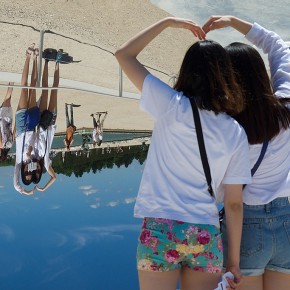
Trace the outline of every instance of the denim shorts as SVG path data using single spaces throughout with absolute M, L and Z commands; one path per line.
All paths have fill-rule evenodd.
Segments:
M 222 269 L 223 255 L 222 243 L 220 231 L 214 225 L 200 224 L 194 224 L 186 223 L 174 220 L 155 218 L 144 218 L 137 249 L 137 269 L 140 270 L 160 272 L 165 272 L 186 267 L 195 271 L 213 273 L 221 273 Z
M 21 109 L 16 112 L 16 134 L 17 136 L 26 131 L 33 131 L 38 124 L 39 122 L 40 116 L 40 112 L 38 107 L 34 107 L 27 110 L 28 109 Z
M 283 198 L 278 198 L 265 205 L 252 205 L 252 206 L 244 204 L 244 212 L 243 229 L 241 245 L 240 264 L 241 273 L 245 276 L 259 276 L 263 274 L 265 270 L 269 270 L 283 273 L 290 274 L 290 197 L 281 197 Z M 223 234 L 224 258 L 226 262 L 227 254 L 226 228 L 223 222 L 222 229 Z

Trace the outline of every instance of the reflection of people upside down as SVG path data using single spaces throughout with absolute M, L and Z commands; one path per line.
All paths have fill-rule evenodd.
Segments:
M 74 141 L 73 135 L 76 130 L 76 126 L 74 125 L 74 121 L 73 108 L 76 107 L 80 107 L 80 105 L 70 104 L 65 103 L 66 124 L 67 128 L 66 131 L 66 135 L 64 140 L 64 144 L 66 147 L 67 151 L 70 151 L 70 149 Z M 69 117 L 68 110 L 68 105 L 70 108 L 70 115 Z
M 96 119 L 94 116 L 94 114 L 92 114 L 91 115 L 93 119 L 93 125 L 94 127 L 92 135 L 93 139 L 93 146 L 95 147 L 96 143 L 99 147 L 102 143 L 103 139 L 103 128 L 104 122 L 108 113 L 109 112 L 99 112 L 95 113 L 98 117 L 96 121 Z M 101 119 L 102 114 L 104 114 L 104 115 Z
M 48 90 L 43 90 L 39 101 L 36 103 L 36 92 L 35 88 L 37 80 L 37 58 L 39 54 L 38 50 L 33 44 L 26 50 L 26 58 L 21 80 L 21 86 L 27 86 L 28 80 L 30 58 L 34 59 L 31 77 L 30 89 L 22 88 L 15 119 L 16 135 L 16 158 L 14 176 L 14 188 L 21 193 L 28 194 L 33 194 L 35 189 L 42 191 L 48 188 L 55 180 L 55 174 L 51 166 L 51 161 L 49 158 L 49 154 L 55 130 L 55 125 L 57 101 L 57 90 L 51 90 L 50 101 L 48 107 Z M 38 187 L 37 185 L 40 181 L 44 167 L 51 177 L 44 187 Z M 48 60 L 46 60 L 43 72 L 42 86 L 48 88 Z M 59 64 L 56 59 L 53 87 L 57 87 L 59 83 Z M 33 188 L 29 190 L 23 188 L 19 181 L 20 174 L 24 185 L 36 184 Z
M 11 103 L 11 97 L 13 89 L 13 87 L 8 87 L 7 92 L 4 98 L 4 100 L 1 106 L 0 107 L 0 162 L 6 160 L 8 155 L 8 153 L 12 146 L 14 141 L 14 135 L 12 129 L 12 123 L 13 115 Z M 9 82 L 9 85 L 13 85 L 14 83 Z

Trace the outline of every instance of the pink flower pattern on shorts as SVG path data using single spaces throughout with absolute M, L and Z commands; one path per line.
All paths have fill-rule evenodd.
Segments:
M 139 243 L 137 253 L 138 270 L 157 271 L 168 271 L 183 267 L 187 267 L 199 272 L 220 273 L 222 269 L 223 256 L 221 235 L 218 229 L 210 225 L 190 224 L 178 221 L 165 219 L 145 218 L 143 222 L 142 229 L 139 238 Z

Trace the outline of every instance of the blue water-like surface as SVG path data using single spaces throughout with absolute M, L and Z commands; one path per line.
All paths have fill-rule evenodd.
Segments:
M 138 289 L 138 282 L 135 261 L 137 240 L 141 223 L 140 219 L 133 218 L 133 208 L 144 165 L 134 160 L 128 167 L 123 166 L 98 170 L 95 174 L 91 171 L 83 173 L 82 177 L 78 178 L 73 175 L 69 177 L 62 174 L 57 174 L 57 180 L 46 192 L 37 192 L 32 196 L 21 195 L 14 190 L 12 182 L 13 166 L 0 167 L 0 216 L 0 289 L 5 290 L 91 290 Z M 45 173 L 42 183 L 48 181 Z

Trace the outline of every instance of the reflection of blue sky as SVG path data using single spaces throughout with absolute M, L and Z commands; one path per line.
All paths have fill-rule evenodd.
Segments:
M 151 0 L 151 2 L 174 16 L 188 18 L 193 20 L 201 25 L 212 15 L 233 15 L 251 22 L 257 22 L 267 28 L 276 32 L 286 41 L 290 41 L 289 24 L 290 7 L 288 0 L 279 0 L 273 1 L 255 0 L 257 1 L 247 0 L 242 1 L 236 0 L 205 0 L 201 1 L 183 0 Z M 227 29 L 212 31 L 207 37 L 219 42 L 223 45 L 226 45 L 234 41 L 246 41 L 239 33 L 230 28 L 225 28 Z
M 0 289 L 43 289 L 73 289 L 121 289 L 119 285 L 126 285 L 126 289 L 137 289 L 137 274 L 135 264 L 136 246 L 141 220 L 133 218 L 133 208 L 143 168 L 135 159 L 128 168 L 123 167 L 110 169 L 103 169 L 95 174 L 91 173 L 85 173 L 82 178 L 70 177 L 58 174 L 56 183 L 45 192 L 36 192 L 34 196 L 27 196 L 21 195 L 14 190 L 12 182 L 13 167 L 0 167 L 0 210 L 1 214 L 0 229 Z M 47 178 L 46 173 L 43 178 Z

